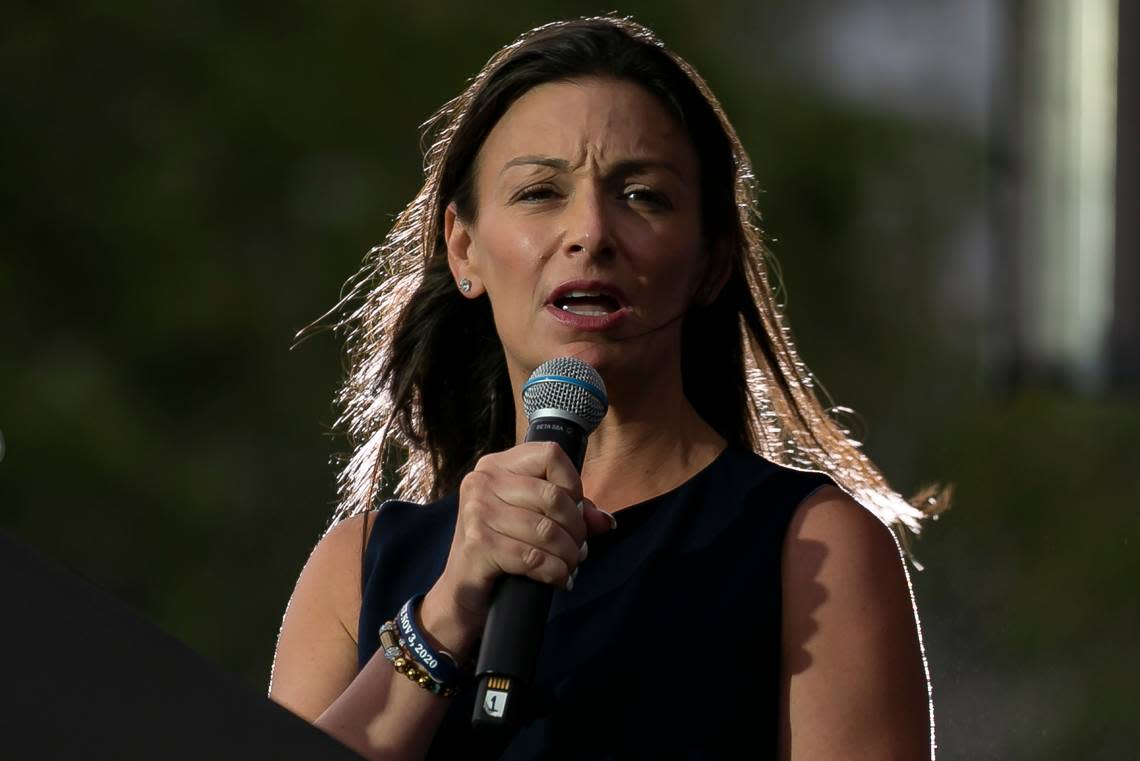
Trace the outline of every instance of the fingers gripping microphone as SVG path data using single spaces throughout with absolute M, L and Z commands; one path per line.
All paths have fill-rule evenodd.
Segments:
M 531 684 L 555 587 L 523 576 L 509 575 L 499 579 L 492 597 L 476 668 L 477 689 L 472 723 L 475 728 L 504 727 L 514 725 Z M 588 435 L 597 427 L 607 410 L 608 402 L 602 378 L 590 365 L 571 356 L 549 360 L 538 367 L 523 388 L 523 401 L 529 424 L 525 441 L 553 441 L 559 444 L 580 472 Z

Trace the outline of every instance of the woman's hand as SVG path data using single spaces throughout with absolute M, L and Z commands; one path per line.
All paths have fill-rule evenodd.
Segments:
M 422 603 L 420 615 L 425 632 L 437 645 L 466 658 L 485 623 L 496 578 L 504 574 L 520 575 L 567 589 L 578 565 L 586 557 L 587 537 L 612 529 L 614 519 L 582 496 L 581 478 L 562 448 L 552 442 L 530 442 L 482 458 L 461 483 L 456 527 L 445 569 Z

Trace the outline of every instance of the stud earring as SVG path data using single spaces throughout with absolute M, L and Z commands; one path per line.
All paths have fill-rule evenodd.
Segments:
M 472 284 L 470 280 L 466 278 L 462 278 L 459 282 L 459 288 L 463 294 L 467 294 L 471 290 Z

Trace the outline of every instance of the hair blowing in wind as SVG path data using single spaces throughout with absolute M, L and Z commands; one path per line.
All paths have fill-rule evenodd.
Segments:
M 662 89 L 702 153 L 702 202 L 712 256 L 726 256 L 731 275 L 716 300 L 684 316 L 682 358 L 685 392 L 696 409 L 725 439 L 750 448 L 776 464 L 824 473 L 894 530 L 905 548 L 907 530 L 918 533 L 923 518 L 946 509 L 951 490 L 933 484 L 907 500 L 893 489 L 836 416 L 846 410 L 823 405 L 821 391 L 798 354 L 772 283 L 775 263 L 762 240 L 752 164 L 717 100 L 699 74 L 647 29 L 628 19 L 602 17 L 552 24 L 530 31 L 496 53 L 460 95 L 444 105 L 424 126 L 424 183 L 381 243 L 369 252 L 360 271 L 346 285 L 342 300 L 315 326 L 330 325 L 345 335 L 349 374 L 338 394 L 338 427 L 346 432 L 351 448 L 338 471 L 338 505 L 333 521 L 373 508 L 379 495 L 423 502 L 451 491 L 482 455 L 515 445 L 515 403 L 487 299 L 467 300 L 458 292 L 449 271 L 440 220 L 448 203 L 471 203 L 470 168 L 484 138 L 520 91 L 544 80 L 543 62 L 535 57 L 536 43 L 576 26 L 631 37 L 641 43 L 638 58 L 608 56 L 592 36 L 590 50 L 576 50 L 570 40 L 556 69 L 564 73 L 567 61 L 579 61 L 580 75 L 653 81 L 646 71 L 662 71 L 672 78 Z

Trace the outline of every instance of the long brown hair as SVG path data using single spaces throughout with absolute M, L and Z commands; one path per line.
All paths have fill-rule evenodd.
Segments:
M 744 446 L 783 466 L 823 472 L 906 539 L 901 526 L 918 531 L 921 518 L 946 507 L 949 490 L 932 486 L 908 501 L 897 494 L 817 395 L 811 374 L 798 356 L 769 280 L 770 255 L 762 242 L 751 163 L 721 107 L 701 76 L 645 27 L 624 18 L 600 17 L 547 24 L 528 32 L 496 53 L 460 95 L 446 104 L 425 124 L 425 184 L 396 220 L 383 243 L 373 249 L 332 314 L 340 316 L 335 326 L 346 331 L 348 376 L 336 399 L 341 411 L 338 424 L 346 430 L 353 449 L 338 474 L 339 504 L 333 521 L 372 508 L 380 495 L 425 502 L 451 492 L 481 456 L 515 444 L 515 402 L 487 298 L 469 300 L 459 295 L 448 267 L 442 228 L 443 210 L 454 201 L 461 218 L 474 220 L 477 210 L 473 177 L 476 156 L 490 130 L 518 97 L 540 83 L 601 76 L 635 82 L 659 98 L 686 128 L 701 160 L 701 224 L 709 256 L 726 256 L 731 276 L 710 305 L 691 309 L 681 328 L 683 389 L 699 414 L 729 442 Z

